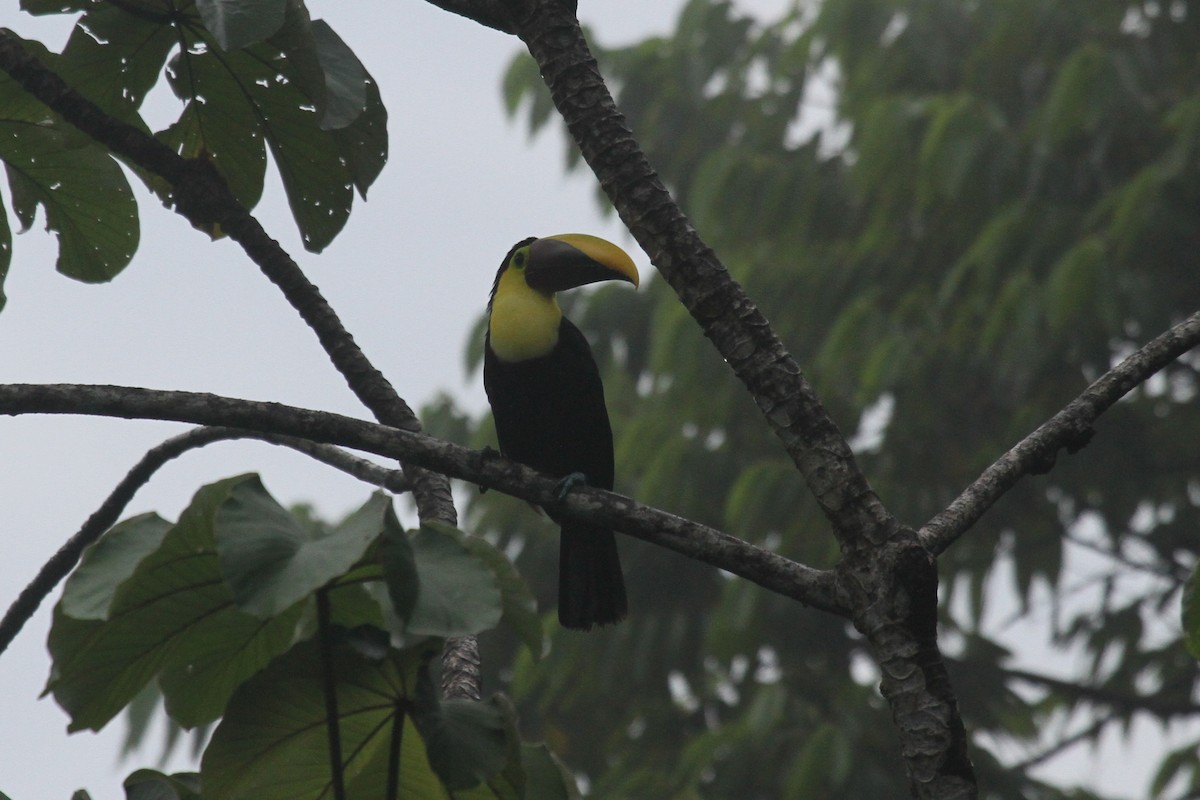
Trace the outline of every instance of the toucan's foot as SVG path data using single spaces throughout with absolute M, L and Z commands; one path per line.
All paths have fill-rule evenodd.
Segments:
M 584 486 L 588 485 L 588 480 L 586 475 L 581 472 L 573 472 L 561 479 L 557 485 L 556 492 L 556 499 L 560 502 L 564 500 L 571 490 L 579 486 Z
M 481 462 L 493 459 L 502 455 L 498 450 L 496 450 L 489 446 L 484 446 L 480 451 L 480 458 Z M 488 491 L 488 487 L 479 484 L 478 488 L 480 495 Z

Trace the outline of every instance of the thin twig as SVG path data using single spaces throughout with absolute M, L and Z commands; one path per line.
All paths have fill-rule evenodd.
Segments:
M 134 494 L 167 462 L 186 452 L 218 441 L 249 438 L 259 439 L 298 450 L 367 482 L 397 491 L 404 491 L 408 484 L 402 474 L 395 470 L 388 470 L 329 445 L 315 443 L 293 437 L 222 427 L 204 427 L 169 439 L 149 450 L 119 483 L 101 505 L 74 535 L 70 537 L 42 567 L 34 578 L 21 592 L 0 621 L 0 653 L 4 652 L 44 600 L 77 564 L 84 550 L 115 523 Z
M 1051 691 L 1062 693 L 1072 698 L 1103 705 L 1125 712 L 1145 711 L 1164 718 L 1179 715 L 1200 713 L 1200 705 L 1189 700 L 1178 702 L 1161 699 L 1161 691 L 1153 696 L 1129 695 L 1099 686 L 1091 686 L 1019 669 L 1004 669 L 1004 675 L 1008 678 L 1040 686 Z
M 935 554 L 940 554 L 977 521 L 1002 496 L 1026 474 L 1047 472 L 1052 467 L 1057 454 L 1062 448 L 1074 452 L 1086 445 L 1093 432 L 1092 426 L 1096 419 L 1125 395 L 1160 370 L 1200 343 L 1200 311 L 1144 345 L 1094 382 L 1074 400 L 1003 455 L 944 510 L 927 522 L 920 532 L 921 542 Z
M 1024 774 L 1030 769 L 1058 755 L 1062 752 L 1085 740 L 1092 738 L 1104 728 L 1112 720 L 1108 718 L 1099 718 L 1089 726 L 1057 742 L 1041 752 L 1008 767 L 1013 774 Z

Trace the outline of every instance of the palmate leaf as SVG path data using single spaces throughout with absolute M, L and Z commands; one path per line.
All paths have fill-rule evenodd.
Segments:
M 129 775 L 123 783 L 126 794 L 126 800 L 201 800 L 199 776 L 195 773 L 179 773 L 172 775 L 166 775 L 156 770 L 140 769 Z
M 69 277 L 88 282 L 109 281 L 129 263 L 138 243 L 140 230 L 136 203 L 122 170 L 104 150 L 88 140 L 31 97 L 7 75 L 0 75 L 0 161 L 4 162 L 11 190 L 13 210 L 24 232 L 34 223 L 38 206 L 44 209 L 46 228 L 59 236 L 58 270 Z M 12 248 L 0 247 L 0 279 L 7 270 Z M 25 47 L 44 61 L 51 58 L 42 46 L 26 41 Z
M 323 249 L 344 226 L 352 204 L 354 186 L 363 194 L 386 162 L 386 115 L 369 74 L 342 40 L 325 23 L 308 21 L 301 11 L 294 11 L 276 37 L 224 53 L 199 25 L 188 30 L 195 38 L 168 65 L 168 77 L 174 91 L 186 104 L 181 118 L 161 135 L 186 156 L 210 158 L 242 202 L 250 207 L 260 198 L 265 167 L 264 143 L 271 150 L 305 246 L 314 252 Z
M 425 525 L 411 539 L 419 582 L 417 601 L 405 630 L 409 634 L 444 637 L 472 635 L 494 627 L 501 618 L 501 595 L 494 576 L 485 564 L 471 554 L 456 536 L 436 527 Z
M 251 477 L 233 486 L 213 517 L 216 545 L 224 578 L 232 590 L 237 604 L 243 611 L 265 619 L 276 616 L 347 571 L 362 558 L 367 549 L 381 534 L 391 506 L 390 497 L 378 492 L 363 506 L 329 532 L 318 526 L 306 526 L 270 496 L 257 477 Z
M 544 634 L 536 600 L 522 577 L 510 560 L 482 537 L 469 535 L 452 526 L 432 520 L 425 525 L 455 538 L 476 558 L 482 562 L 491 570 L 501 594 L 501 621 L 511 627 L 529 649 L 535 660 L 540 659 L 544 646 Z
M 1200 568 L 1196 568 L 1189 577 L 1185 584 L 1182 597 L 1181 619 L 1184 644 L 1193 656 L 1200 660 Z
M 146 95 L 158 81 L 169 53 L 179 43 L 175 29 L 154 19 L 154 15 L 144 16 L 131 14 L 115 5 L 100 4 L 91 6 L 79 20 L 61 54 L 55 61 L 55 69 L 71 86 L 107 112 L 148 132 L 148 128 L 137 113 Z M 160 16 L 166 19 L 160 8 Z
M 172 524 L 152 512 L 122 521 L 106 532 L 102 538 L 86 550 L 79 565 L 65 581 L 61 604 L 65 614 L 79 620 L 106 620 L 118 588 L 132 575 L 139 563 L 159 547 Z
M 471 769 L 458 760 L 466 757 L 494 774 L 504 766 L 510 738 L 515 734 L 499 708 L 490 703 L 470 704 L 472 712 L 450 714 L 417 699 L 418 683 L 430 681 L 426 666 L 431 650 L 392 651 L 382 661 L 363 658 L 346 646 L 336 648 L 333 663 L 347 794 L 351 799 L 384 797 L 394 733 L 399 733 L 398 779 L 399 797 L 450 799 L 444 781 Z M 244 686 L 233 699 L 204 756 L 200 770 L 206 797 L 302 800 L 329 796 L 331 777 L 329 766 L 325 700 L 322 691 L 321 660 L 317 642 L 305 642 L 292 649 Z M 452 764 L 454 772 L 440 777 L 431 765 L 428 747 L 438 752 L 434 759 Z M 431 742 L 420 730 L 437 730 Z M 421 725 L 414 724 L 413 713 L 422 715 Z
M 12 233 L 7 218 L 7 214 L 0 209 L 0 311 L 2 311 L 6 303 L 6 295 L 4 291 L 4 283 L 11 265 L 12 249 Z
M 228 51 L 238 49 L 264 40 L 275 34 L 283 24 L 289 0 L 196 0 L 196 7 L 205 25 L 222 49 Z
M 68 617 L 61 602 L 56 608 L 48 644 L 54 663 L 47 689 L 71 716 L 70 730 L 99 729 L 124 708 L 150 679 L 159 675 L 169 715 L 188 727 L 219 717 L 234 689 L 291 644 L 302 609 L 299 604 L 266 622 L 237 609 L 231 589 L 221 579 L 212 519 L 232 488 L 249 479 L 243 475 L 203 487 L 154 552 L 144 558 L 115 592 L 105 621 Z

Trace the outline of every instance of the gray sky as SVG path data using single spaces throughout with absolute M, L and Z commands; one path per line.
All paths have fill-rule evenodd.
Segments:
M 338 239 L 319 257 L 304 252 L 273 174 L 257 215 L 321 288 L 365 352 L 415 408 L 444 390 L 473 410 L 485 406 L 481 386 L 466 379 L 461 362 L 468 330 L 483 308 L 496 266 L 510 244 L 523 236 L 579 231 L 602 235 L 626 246 L 646 277 L 651 268 L 614 217 L 601 218 L 586 176 L 563 177 L 563 146 L 557 133 L 530 142 L 523 126 L 506 120 L 498 83 L 519 42 L 422 2 L 308 0 L 313 17 L 326 17 L 377 78 L 390 115 L 391 160 Z M 53 240 L 39 229 L 17 238 L 0 327 L 0 382 L 109 383 L 204 391 L 367 416 L 326 360 L 314 337 L 245 255 L 228 241 L 212 243 L 142 192 L 142 243 L 133 264 L 110 285 L 84 286 L 55 274 Z M 2 607 L 6 605 L 148 448 L 185 428 L 177 425 L 61 417 L 0 418 L 0 449 L 5 467 L 0 513 Z M 114 767 L 123 725 L 117 720 L 100 734 L 65 735 L 67 717 L 49 698 L 38 701 L 50 665 L 44 647 L 50 612 L 47 604 L 0 659 L 0 789 L 16 800 L 64 799 L 83 786 L 97 799 L 122 797 L 120 776 L 153 762 L 157 748 Z M 137 496 L 125 516 L 153 509 L 173 520 L 201 484 L 255 470 L 281 502 L 311 501 L 325 517 L 338 517 L 362 502 L 369 490 L 336 472 L 265 444 L 216 444 L 171 463 Z M 669 31 L 682 0 L 583 0 L 579 14 L 603 44 L 623 43 Z M 0 12 L 0 25 L 59 48 L 69 27 L 20 13 L 10 0 Z M 1128 761 L 1108 767 L 1086 758 L 1062 765 L 1072 776 L 1091 772 L 1108 791 Z M 152 123 L 164 123 L 178 107 L 160 92 L 148 110 Z M 760 0 L 742 5 L 776 11 L 784 0 Z

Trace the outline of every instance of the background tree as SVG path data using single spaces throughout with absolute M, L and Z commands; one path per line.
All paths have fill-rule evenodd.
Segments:
M 775 21 L 756 21 L 726 2 L 689 2 L 671 35 L 598 54 L 636 135 L 679 199 L 806 369 L 835 419 L 849 431 L 875 490 L 901 519 L 916 524 L 938 512 L 987 464 L 1146 337 L 1195 310 L 1196 183 L 1195 12 L 1186 4 L 875 2 L 799 3 Z M 1036 768 L 1057 753 L 1150 718 L 1164 726 L 1195 717 L 1195 661 L 1181 644 L 1178 604 L 1196 560 L 1195 415 L 1195 362 L 1182 358 L 1107 414 L 1084 453 L 1060 460 L 1047 476 L 1019 484 L 941 559 L 943 630 L 983 786 L 994 797 L 1069 797 L 1079 790 L 1045 785 Z M 556 636 L 552 664 L 517 663 L 511 684 L 524 709 L 539 708 L 600 796 L 889 796 L 897 758 L 864 642 L 849 626 L 660 551 L 631 543 L 631 605 L 639 611 L 627 626 L 588 640 Z M 600 290 L 571 309 L 606 358 L 623 492 L 745 536 L 803 563 L 829 566 L 839 554 L 791 465 L 665 285 L 654 283 L 636 303 Z M 552 551 L 515 503 L 489 494 L 472 502 L 471 523 L 520 543 L 523 573 L 546 577 Z M 532 60 L 519 55 L 505 81 L 508 104 L 537 130 L 555 119 Z M 1164 758 L 1149 793 L 1166 797 L 1195 785 L 1196 744 L 1186 739 Z M 588 756 L 596 719 L 616 733 Z M 1064 653 L 1044 668 L 1041 653 Z M 492 434 L 480 423 L 476 444 Z
M 646 204 L 647 198 L 664 196 L 598 85 L 569 9 L 555 3 L 448 3 L 443 4 L 492 26 L 518 33 L 528 44 L 553 91 L 554 100 L 616 206 L 686 305 L 753 393 L 788 455 L 778 456 L 779 441 L 765 437 L 755 405 L 710 391 L 698 407 L 681 366 L 700 372 L 716 366 L 705 389 L 729 380 L 719 358 L 685 359 L 683 314 L 672 299 L 672 312 L 643 307 L 644 314 L 604 342 L 611 361 L 613 403 L 638 416 L 628 423 L 631 438 L 620 449 L 634 465 L 631 477 L 641 483 L 638 496 L 670 495 L 672 508 L 678 508 L 678 492 L 693 492 L 697 519 L 756 528 L 773 551 L 802 555 L 801 562 L 833 566 L 836 571 L 816 573 L 742 546 L 693 525 L 681 539 L 678 523 L 586 492 L 566 504 L 573 513 L 588 512 L 688 554 L 722 566 L 789 595 L 850 618 L 866 639 L 843 636 L 847 623 L 824 617 L 806 631 L 811 612 L 799 613 L 795 603 L 766 602 L 742 582 L 718 580 L 701 568 L 684 570 L 658 552 L 638 560 L 655 585 L 640 598 L 651 611 L 639 623 L 612 631 L 609 640 L 558 640 L 552 654 L 561 671 L 519 664 L 513 685 L 519 695 L 556 711 L 546 732 L 553 745 L 586 768 L 598 789 L 617 795 L 751 791 L 767 796 L 821 792 L 894 793 L 900 761 L 886 774 L 881 766 L 896 747 L 882 736 L 887 727 L 868 715 L 856 722 L 844 707 L 859 711 L 878 704 L 869 675 L 853 683 L 844 678 L 866 662 L 862 655 L 884 660 L 882 684 L 900 735 L 914 791 L 928 797 L 969 794 L 972 781 L 963 753 L 951 684 L 945 682 L 932 632 L 934 606 L 926 547 L 936 554 L 953 544 L 947 561 L 969 577 L 954 585 L 972 597 L 982 598 L 982 575 L 993 560 L 979 530 L 955 542 L 990 500 L 1023 473 L 1048 471 L 1059 448 L 1077 449 L 1086 443 L 1091 420 L 1129 386 L 1146 378 L 1157 364 L 1194 342 L 1194 320 L 1144 354 L 1145 358 L 1121 368 L 1129 383 L 1118 391 L 1102 387 L 1093 393 L 1092 408 L 1074 408 L 1065 426 L 1054 429 L 1003 464 L 999 492 L 982 487 L 983 502 L 969 500 L 934 518 L 918 538 L 913 530 L 899 525 L 871 491 L 799 372 L 734 284 L 728 283 L 713 257 L 668 204 Z M 968 430 L 947 447 L 929 481 L 912 479 L 919 474 L 906 464 L 903 475 L 895 467 L 897 455 L 871 438 L 888 443 L 907 415 L 927 416 L 924 435 L 910 446 L 909 459 L 936 452 L 950 429 L 943 407 L 955 409 L 952 401 L 932 402 L 928 379 L 955 375 L 957 384 L 989 388 L 956 411 L 963 420 L 995 409 L 1012 414 L 1025 407 L 1022 392 L 1043 387 L 1039 373 L 1013 384 L 1013 376 L 1027 365 L 1018 357 L 1010 363 L 1002 357 L 1013 341 L 1039 342 L 1045 332 L 1067 335 L 1059 317 L 1034 315 L 1033 330 L 1009 332 L 1031 307 L 1021 287 L 1012 290 L 995 252 L 992 273 L 965 257 L 976 250 L 976 236 L 957 230 L 965 222 L 951 214 L 950 199 L 959 189 L 978 188 L 967 180 L 979 151 L 972 104 L 941 106 L 937 102 L 952 71 L 943 63 L 929 69 L 929 86 L 918 80 L 895 109 L 892 96 L 873 103 L 871 92 L 901 79 L 890 54 L 921 30 L 922 13 L 929 12 L 927 24 L 960 18 L 965 31 L 973 21 L 984 31 L 988 14 L 970 6 L 946 3 L 899 11 L 887 5 L 845 3 L 810 18 L 799 11 L 779 25 L 760 28 L 746 20 L 731 19 L 728 7 L 693 4 L 681 25 L 682 41 L 701 42 L 713 64 L 696 63 L 695 53 L 660 45 L 613 56 L 629 93 L 635 78 L 680 68 L 691 91 L 662 104 L 661 119 L 672 124 L 687 120 L 690 106 L 725 105 L 727 129 L 712 124 L 705 108 L 703 130 L 718 137 L 702 151 L 679 147 L 651 131 L 649 145 L 672 149 L 663 162 L 666 175 L 676 163 L 688 173 L 677 189 L 686 200 L 696 203 L 699 218 L 717 230 L 716 240 L 746 268 L 748 286 L 760 280 L 773 317 L 791 319 L 807 335 L 796 352 L 811 359 L 835 417 L 867 420 L 866 408 L 875 408 L 874 422 L 863 422 L 857 442 L 881 475 L 877 480 L 883 499 L 913 525 L 944 507 L 1017 433 L 1002 438 L 994 419 L 972 433 L 992 449 L 988 454 Z M 58 102 L 70 93 L 29 83 L 38 73 L 9 48 L 5 67 L 75 124 L 168 184 L 171 199 L 197 226 L 230 233 L 287 292 L 329 347 L 331 356 L 370 409 L 394 425 L 411 426 L 403 404 L 339 338 L 340 334 L 322 326 L 323 311 L 291 277 L 286 255 L 277 251 L 235 201 L 253 199 L 253 192 L 231 180 L 233 196 L 213 181 L 203 161 L 182 162 L 77 104 Z M 546 501 L 549 487 L 503 465 L 474 465 L 468 454 L 415 436 L 392 433 L 385 442 L 377 430 L 343 419 L 323 417 L 318 427 L 311 416 L 290 408 L 256 409 L 223 400 L 129 392 L 114 398 L 86 392 L 45 389 L 13 396 L 4 407 L 8 410 L 107 409 L 107 413 L 158 416 L 195 422 L 225 422 L 279 433 L 303 435 L 400 457 L 413 464 L 495 486 L 525 498 Z M 996 718 L 992 730 L 1019 737 L 1040 719 L 1005 693 L 1005 681 L 1016 679 L 1057 690 L 1047 706 L 1082 699 L 1132 709 L 1151 708 L 1143 697 L 1122 691 L 1145 692 L 1145 677 L 1129 673 L 1127 685 L 1103 675 L 1104 682 L 1080 688 L 1034 675 L 998 674 L 996 650 L 969 617 L 949 620 L 949 642 L 961 661 L 972 667 L 965 678 L 990 691 L 972 713 Z M 821 67 L 839 69 L 844 83 L 839 101 L 844 115 L 856 124 L 847 150 L 822 151 L 789 138 L 797 106 L 805 96 L 804 71 Z M 888 147 L 877 149 L 872 163 L 869 133 L 876 114 L 902 121 L 916 162 L 937 169 L 947 163 L 937 148 L 945 147 L 961 161 L 956 175 L 943 176 L 926 189 L 919 174 L 909 195 L 891 172 L 910 168 L 915 160 L 895 144 L 906 140 L 884 125 L 874 129 Z M 620 765 L 609 773 L 594 751 L 581 752 L 579 731 L 563 713 L 586 709 L 592 739 L 599 719 L 637 741 L 631 748 L 614 733 L 609 749 Z M 795 241 L 783 236 L 742 241 L 739 229 L 782 212 L 794 198 L 807 216 L 787 229 Z M 1055 796 L 1050 789 L 1032 784 L 1019 768 L 1002 775 L 985 758 L 979 763 L 989 792 Z M 326 215 L 304 205 L 311 197 L 302 190 L 294 195 L 306 244 L 319 248 L 337 229 Z M 409 470 L 424 517 L 445 513 L 444 494 L 436 478 Z M 1099 372 L 1141 338 L 1118 318 L 1125 340 L 1104 337 L 1104 357 L 1076 362 Z M 658 691 L 633 718 L 611 700 L 627 694 L 631 673 Z M 1027 420 L 1010 423 L 1021 432 L 1076 395 L 1083 382 L 1076 375 Z M 1045 491 L 1032 491 L 1021 509 L 1066 515 L 1076 507 L 1059 501 L 1065 490 L 1055 486 L 1046 504 Z M 1115 45 L 1146 34 L 1145 13 L 1111 20 Z M 298 108 L 327 118 L 329 106 L 302 73 L 293 73 L 284 86 L 308 86 L 308 101 Z M 228 170 L 240 143 L 233 140 L 196 150 L 220 170 Z M 790 301 L 792 271 L 778 268 L 796 260 L 796 252 L 806 253 L 795 272 L 809 280 L 799 301 L 775 311 L 769 301 Z M 764 202 L 751 218 L 741 220 L 722 205 L 735 191 Z M 623 650 L 622 675 L 601 670 L 586 687 L 575 686 L 586 665 L 611 665 Z M 822 191 L 815 193 L 785 177 L 796 164 L 806 165 L 803 177 L 822 176 Z M 819 501 L 808 511 L 800 503 L 801 486 L 789 485 L 796 466 Z M 351 168 L 355 182 L 364 179 L 358 152 L 343 141 L 341 166 Z M 287 125 L 282 131 L 263 131 L 282 162 L 293 152 L 276 139 L 298 134 Z M 709 463 L 723 456 L 736 469 L 727 482 L 707 482 L 714 475 Z M 219 33 L 220 20 L 204 19 L 220 50 L 237 49 Z M 1037 202 L 1023 221 L 1032 226 L 1052 216 Z M 911 749 L 924 733 L 933 733 L 938 743 L 926 753 Z M 1079 216 L 1106 233 L 1112 228 L 1090 208 Z M 982 325 L 983 349 L 961 337 L 974 326 Z M 201 60 L 212 51 L 185 40 L 184 52 Z M 524 534 L 508 543 L 524 545 L 530 558 L 537 557 L 533 538 Z M 662 401 L 674 417 L 655 420 L 642 411 L 654 409 Z M 1021 200 L 1038 199 L 1042 184 L 1025 182 Z M 924 340 L 948 347 L 941 360 L 919 346 Z M 921 64 L 936 49 L 913 44 L 913 60 Z M 904 264 L 957 269 L 928 276 Z M 806 699 L 795 691 L 801 685 L 822 689 L 821 697 Z M 842 553 L 823 543 L 828 526 L 838 536 Z M 457 419 L 444 407 L 434 421 L 444 428 Z M 742 415 L 758 424 L 757 432 L 735 430 Z M 766 770 L 763 754 L 774 754 L 785 770 Z M 1047 144 L 1033 136 L 1028 148 L 1043 159 Z M 1165 714 L 1191 711 L 1188 702 L 1158 708 Z M 948 227 L 944 239 L 924 235 L 937 222 Z M 1190 767 L 1187 750 L 1168 765 L 1175 770 Z M 29 192 L 17 200 L 18 212 L 28 216 L 31 200 Z M 874 332 L 870 348 L 855 343 L 860 330 Z M 869 67 L 868 42 L 886 45 Z M 795 319 L 795 307 L 806 308 L 815 297 L 814 314 Z M 336 202 L 340 211 L 349 195 L 343 182 L 343 193 L 318 205 Z M 1029 241 L 1018 232 L 1005 242 L 1006 250 Z M 980 283 L 987 294 L 974 295 L 975 283 L 990 274 L 997 284 Z M 653 458 L 637 457 L 637 449 L 646 443 L 654 444 Z M 284 658 L 270 670 L 295 670 L 294 659 Z M 970 39 L 958 31 L 946 43 L 958 48 Z M 935 714 L 912 714 L 910 697 Z M 1005 110 L 983 103 L 985 121 Z M 1178 593 L 1181 578 L 1161 592 L 1167 599 Z M 923 678 L 915 684 L 904 679 L 915 665 Z M 690 741 L 678 741 L 671 728 L 689 730 Z M 683 466 L 694 483 L 679 480 L 673 469 Z M 260 104 L 260 123 L 272 121 L 270 109 Z M 770 514 L 769 504 L 789 510 L 782 519 Z M 1039 273 L 1032 265 L 1024 282 L 1037 284 Z M 679 586 L 664 586 L 662 575 L 678 576 Z M 829 280 L 828 263 L 838 264 L 837 281 Z M 675 702 L 665 702 L 662 686 L 671 686 Z M 1119 561 L 1144 560 L 1118 549 Z M 1171 18 L 1176 25 L 1186 21 L 1186 7 Z M 280 111 L 284 118 L 298 107 L 290 100 Z M 223 93 L 210 90 L 202 93 L 205 104 Z M 951 356 L 964 353 L 965 365 L 958 370 Z M 862 756 L 872 748 L 881 754 L 871 763 Z M 180 25 L 184 17 L 147 21 Z M 269 90 L 272 76 L 251 84 Z M 1041 366 L 1053 378 L 1070 373 Z M 785 634 L 765 627 L 774 617 Z M 667 774 L 660 768 L 664 762 L 681 765 Z M 1161 651 L 1166 659 L 1183 652 L 1177 648 Z M 244 67 L 251 76 L 257 66 L 253 57 Z M 1055 569 L 1046 570 L 1042 555 L 1042 574 L 1057 577 Z M 643 107 L 653 109 L 660 100 L 652 97 Z M 730 547 L 750 559 L 732 558 Z M 701 619 L 694 617 L 697 606 L 707 611 Z M 191 146 L 195 141 L 185 135 L 178 141 Z M 970 543 L 983 552 L 971 558 Z M 1111 632 L 1107 621 L 1094 631 Z M 602 295 L 591 308 L 604 309 Z M 588 709 L 589 698 L 605 701 Z M 607 644 L 601 659 L 593 650 Z M 1155 663 L 1155 676 L 1161 678 L 1162 665 Z M 225 721 L 238 717 L 233 706 Z M 291 54 L 282 42 L 271 45 Z M 727 298 L 731 305 L 705 298 Z M 884 285 L 894 274 L 896 286 Z M 781 328 L 791 335 L 791 321 Z M 887 481 L 895 470 L 894 488 Z

